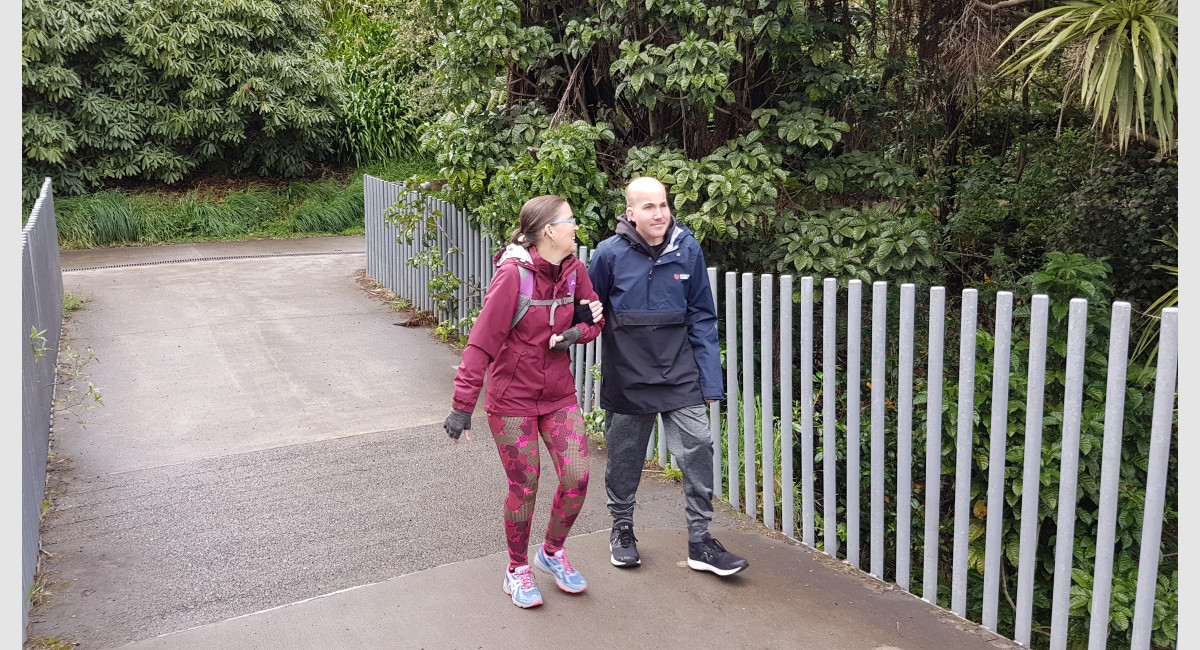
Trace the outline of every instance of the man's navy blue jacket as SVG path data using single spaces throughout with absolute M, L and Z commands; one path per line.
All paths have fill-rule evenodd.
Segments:
M 658 257 L 625 217 L 620 216 L 616 234 L 600 243 L 587 270 L 599 300 L 604 304 L 606 325 L 602 333 L 602 348 L 600 408 L 623 414 L 660 413 L 725 398 L 716 317 L 704 255 L 690 230 L 674 221 L 666 236 L 666 243 Z

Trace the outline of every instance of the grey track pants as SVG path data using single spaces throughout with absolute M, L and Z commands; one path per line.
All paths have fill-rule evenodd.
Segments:
M 664 433 L 669 452 L 674 455 L 682 472 L 685 501 L 685 515 L 690 541 L 699 541 L 707 532 L 712 516 L 713 470 L 712 445 L 706 405 L 696 405 L 662 413 Z M 606 414 L 605 437 L 608 455 L 606 473 L 607 503 L 615 525 L 622 523 L 632 524 L 636 492 L 640 483 L 647 449 L 656 418 L 655 414 L 635 415 L 610 412 Z

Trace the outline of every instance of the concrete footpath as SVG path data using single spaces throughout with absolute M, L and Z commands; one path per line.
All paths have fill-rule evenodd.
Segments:
M 545 605 L 518 611 L 500 588 L 506 558 L 499 510 L 507 483 L 478 413 L 475 440 L 451 445 L 441 430 L 459 354 L 424 328 L 397 327 L 403 316 L 364 289 L 365 245 L 361 236 L 62 252 L 65 290 L 88 300 L 66 323 L 67 345 L 95 350 L 100 361 L 84 368 L 104 395 L 104 406 L 58 420 L 48 486 L 53 504 L 43 521 L 43 581 L 51 595 L 31 612 L 30 637 L 70 641 L 80 648 L 501 648 L 544 644 L 579 647 L 729 647 L 885 649 L 1016 647 L 1011 643 L 779 535 L 719 504 L 712 531 L 730 549 L 750 559 L 750 569 L 727 580 L 687 569 L 681 486 L 648 472 L 640 492 L 636 526 L 644 565 L 627 571 L 609 565 L 602 450 L 592 449 L 590 494 L 568 542 L 573 562 L 590 581 L 585 594 L 565 595 L 543 574 L 537 574 Z M 532 528 L 542 532 L 556 480 L 547 466 Z

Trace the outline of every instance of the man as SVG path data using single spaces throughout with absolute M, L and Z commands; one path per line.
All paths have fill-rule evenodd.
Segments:
M 626 213 L 619 218 L 616 234 L 598 245 L 588 272 L 600 302 L 606 306 L 606 325 L 602 332 L 603 348 L 600 406 L 606 410 L 607 482 L 608 506 L 614 522 L 610 538 L 611 564 L 622 568 L 641 565 L 633 529 L 635 498 L 656 416 L 661 413 L 667 445 L 682 470 L 689 538 L 688 563 L 691 568 L 728 577 L 748 567 L 748 561 L 728 551 L 707 531 L 712 517 L 713 459 L 706 404 L 725 399 L 715 312 L 704 257 L 690 230 L 672 219 L 665 187 L 654 177 L 633 178 L 626 188 Z

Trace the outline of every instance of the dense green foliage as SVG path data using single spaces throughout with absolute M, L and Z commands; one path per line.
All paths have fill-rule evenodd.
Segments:
M 442 89 L 451 108 L 423 134 L 423 144 L 437 155 L 453 199 L 477 212 L 484 226 L 498 233 L 509 228 L 527 191 L 556 192 L 572 201 L 588 238 L 610 233 L 621 206 L 620 189 L 627 177 L 654 173 L 672 187 L 677 215 L 715 248 L 727 245 L 742 267 L 765 267 L 781 223 L 775 219 L 782 192 L 802 190 L 801 157 L 813 149 L 828 151 L 849 127 L 812 101 L 845 81 L 845 64 L 827 60 L 835 25 L 809 20 L 803 6 L 763 3 L 756 9 L 733 4 L 673 2 L 578 2 L 525 5 L 471 0 L 440 5 L 446 39 L 439 47 L 435 69 L 447 80 Z
M 419 93 L 415 91 L 422 84 L 423 64 L 429 45 L 436 36 L 418 15 L 416 0 L 385 0 L 368 5 L 350 0 L 324 0 L 324 10 L 330 41 L 326 55 L 341 64 L 345 72 L 341 102 L 342 124 L 337 144 L 341 156 L 359 165 L 375 160 L 393 160 L 413 156 L 418 150 L 417 131 L 425 114 L 421 107 Z
M 22 66 L 23 96 L 22 138 L 25 157 L 23 184 L 26 201 L 35 195 L 43 177 L 54 177 L 56 191 L 64 195 L 85 192 L 113 179 L 138 178 L 170 183 L 200 169 L 292 176 L 309 171 L 315 162 L 330 159 L 335 149 L 340 73 L 324 56 L 321 15 L 315 0 L 180 0 L 175 2 L 96 0 L 24 0 Z
M 653 174 L 668 184 L 677 217 L 698 233 L 715 265 L 750 271 L 918 281 L 958 289 L 988 276 L 1008 286 L 1041 268 L 1049 251 L 1082 253 L 1114 263 L 1114 295 L 1145 309 L 1175 280 L 1154 265 L 1172 265 L 1173 251 L 1155 241 L 1175 219 L 1175 159 L 1146 156 L 1135 142 L 1128 156 L 1110 147 L 1109 132 L 1089 130 L 1094 113 L 1063 98 L 1075 65 L 1057 52 L 1041 60 L 1029 84 L 992 74 L 1020 37 L 992 56 L 1003 37 L 1029 14 L 987 11 L 947 0 L 911 3 L 789 2 L 589 1 L 523 4 L 474 0 L 427 1 L 428 10 L 445 34 L 433 65 L 447 110 L 423 132 L 422 144 L 438 159 L 448 198 L 469 209 L 497 237 L 510 230 L 521 202 L 531 194 L 553 191 L 569 199 L 580 214 L 586 242 L 611 234 L 622 206 L 621 188 L 632 175 Z M 1124 263 L 1112 259 L 1127 249 L 1071 236 L 1092 217 L 1083 206 L 1095 198 L 1119 219 L 1146 216 L 1137 257 Z M 1114 169 L 1152 182 L 1143 196 L 1113 201 Z M 1084 228 L 1098 237 L 1126 229 Z M 1169 20 L 1161 35 L 1174 37 Z M 932 48 L 940 39 L 954 48 Z

